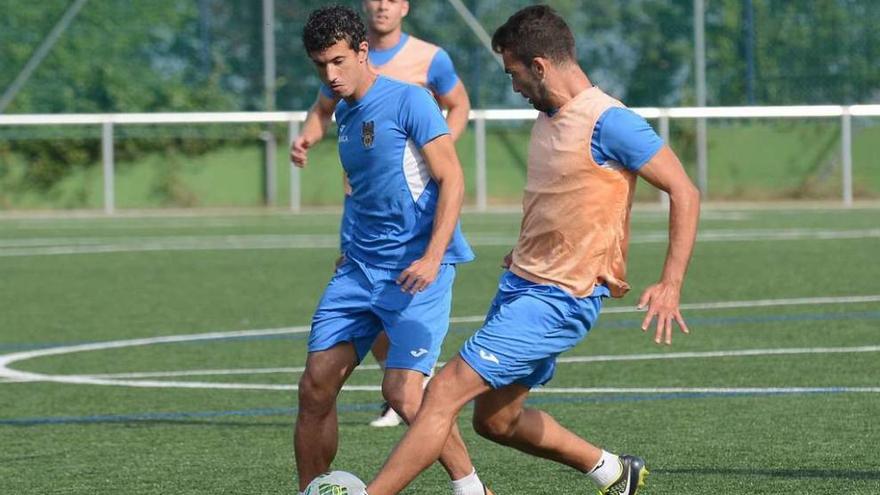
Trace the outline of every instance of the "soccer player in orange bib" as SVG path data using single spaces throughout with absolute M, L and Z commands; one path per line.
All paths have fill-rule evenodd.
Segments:
M 466 89 L 458 77 L 451 59 L 446 51 L 439 47 L 403 32 L 402 21 L 409 11 L 410 5 L 408 0 L 363 0 L 362 5 L 367 17 L 367 38 L 369 46 L 368 60 L 372 69 L 382 75 L 428 88 L 441 106 L 448 111 L 445 118 L 452 137 L 455 141 L 467 127 L 470 104 Z M 323 138 L 339 99 L 328 86 L 322 85 L 316 101 L 310 110 L 300 136 L 292 143 L 291 158 L 298 165 L 305 165 L 309 148 Z M 345 201 L 340 231 L 342 255 L 336 263 L 340 265 L 351 236 L 350 189 L 346 176 L 345 181 Z M 376 427 L 388 427 L 400 425 L 403 420 L 385 401 L 379 416 L 369 424 Z M 375 358 L 383 370 L 388 356 L 389 343 L 387 335 L 383 332 L 377 338 L 372 349 Z
M 440 370 L 432 380 L 416 419 L 366 491 L 371 495 L 396 495 L 436 459 L 463 405 L 475 399 L 473 423 L 478 434 L 503 445 L 570 466 L 580 472 L 604 494 L 636 495 L 648 474 L 643 458 L 633 455 L 615 455 L 592 444 L 565 428 L 546 412 L 523 406 L 532 388 L 547 383 L 554 374 L 556 357 L 578 344 L 595 324 L 605 297 L 622 297 L 630 288 L 625 276 L 631 205 L 637 175 L 670 195 L 669 247 L 659 282 L 646 288 L 637 305 L 648 310 L 641 327 L 646 331 L 656 317 L 655 343 L 671 344 L 673 321 L 687 334 L 687 328 L 679 310 L 680 292 L 695 240 L 699 211 L 699 194 L 675 155 L 642 118 L 592 84 L 576 61 L 573 35 L 563 19 L 548 6 L 532 6 L 519 11 L 494 33 L 493 49 L 501 54 L 514 89 L 541 112 L 532 129 L 521 231 L 518 242 L 504 262 L 508 269 L 503 275 L 483 326 L 464 344 L 459 354 Z

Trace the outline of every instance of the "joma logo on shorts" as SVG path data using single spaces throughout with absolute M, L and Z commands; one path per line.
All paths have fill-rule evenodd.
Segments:
M 424 348 L 419 348 L 418 350 L 414 350 L 410 351 L 410 354 L 414 357 L 418 358 L 427 353 L 428 353 L 428 350 Z
M 493 362 L 500 365 L 499 359 L 493 354 L 489 353 L 484 350 L 480 349 L 479 356 L 484 360 Z

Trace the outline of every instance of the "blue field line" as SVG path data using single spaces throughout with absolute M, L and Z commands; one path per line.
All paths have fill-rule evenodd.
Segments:
M 735 324 L 781 322 L 822 321 L 869 320 L 880 320 L 880 311 L 863 311 L 861 312 L 824 313 L 810 313 L 779 315 L 764 315 L 729 317 L 687 317 L 687 324 L 693 328 L 701 326 L 718 326 Z M 94 341 L 81 341 L 64 343 L 0 344 L 0 352 L 13 352 L 65 346 L 99 343 Z M 210 340 L 223 341 L 246 341 L 283 339 L 288 340 L 301 340 L 309 338 L 307 333 L 293 334 L 222 337 Z M 596 330 L 608 329 L 637 328 L 641 326 L 642 319 L 629 319 L 605 321 L 601 317 Z M 451 326 L 450 332 L 455 333 L 471 332 L 475 330 L 473 325 L 456 324 Z M 206 340 L 174 343 L 178 345 L 193 344 L 204 345 Z
M 728 317 L 687 317 L 686 321 L 689 327 L 701 326 L 717 326 L 733 324 L 779 322 L 814 321 L 868 320 L 880 319 L 880 311 L 864 311 L 862 312 L 830 313 L 811 313 L 780 315 L 763 315 Z M 631 319 L 603 322 L 600 315 L 600 321 L 597 328 L 629 328 L 640 327 L 642 319 Z
M 36 426 L 98 424 L 144 422 L 178 422 L 229 417 L 252 417 L 295 416 L 298 410 L 295 406 L 222 411 L 143 413 L 112 415 L 67 416 L 0 419 L 0 427 L 5 426 L 29 427 Z M 689 392 L 630 395 L 632 394 L 579 397 L 530 397 L 526 403 L 532 406 L 546 404 L 589 404 L 638 402 L 668 400 L 692 400 L 710 398 L 725 398 L 794 395 L 831 395 L 844 392 L 832 390 L 793 392 L 774 391 L 762 392 Z M 378 403 L 346 404 L 337 405 L 339 413 L 370 411 L 379 411 L 383 404 Z
M 124 415 L 97 415 L 75 416 L 42 417 L 0 420 L 0 426 L 29 426 L 83 424 L 137 422 L 164 421 L 178 421 L 194 419 L 203 419 L 236 416 L 244 416 L 255 417 L 289 415 L 296 412 L 294 408 L 262 408 L 257 409 L 234 411 L 173 412 L 161 413 L 139 413 Z
M 866 320 L 880 320 L 880 311 L 864 311 L 862 312 L 823 313 L 810 313 L 783 315 L 764 315 L 733 317 L 687 317 L 686 321 L 690 327 L 707 326 L 719 326 L 735 324 L 777 322 L 824 321 Z M 273 340 L 277 339 L 296 340 L 308 339 L 308 333 L 295 334 L 219 337 L 215 340 L 231 341 L 242 340 Z M 601 316 L 595 329 L 600 331 L 604 329 L 632 329 L 641 327 L 642 319 L 629 319 L 604 321 Z M 458 333 L 473 332 L 478 328 L 471 324 L 451 324 L 449 333 Z M 192 342 L 190 343 L 200 344 L 206 341 Z M 181 342 L 178 344 L 187 344 L 191 342 Z

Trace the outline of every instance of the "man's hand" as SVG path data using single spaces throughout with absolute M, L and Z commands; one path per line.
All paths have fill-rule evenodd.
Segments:
M 403 270 L 397 279 L 397 283 L 401 286 L 401 290 L 411 294 L 415 294 L 422 291 L 435 280 L 438 274 L 442 258 L 440 259 L 434 259 L 423 257 L 413 262 L 407 269 Z
M 299 168 L 304 168 L 306 165 L 308 157 L 308 150 L 314 143 L 309 139 L 303 135 L 301 135 L 295 138 L 291 146 L 290 157 L 291 161 Z
M 683 333 L 688 334 L 689 330 L 679 310 L 680 288 L 672 284 L 662 282 L 648 287 L 643 293 L 638 304 L 638 309 L 643 309 L 647 306 L 648 311 L 642 323 L 642 330 L 647 331 L 653 320 L 657 316 L 657 325 L 654 340 L 656 344 L 664 343 L 668 345 L 672 344 L 673 320 L 677 323 Z
M 316 144 L 323 138 L 330 123 L 338 98 L 328 98 L 319 91 L 315 102 L 310 109 L 303 125 L 301 134 L 294 139 L 291 145 L 290 158 L 294 165 L 300 168 L 305 168 L 307 161 L 308 149 Z
M 457 224 L 464 195 L 464 179 L 452 140 L 448 134 L 442 134 L 422 146 L 420 150 L 427 165 L 430 176 L 437 183 L 439 191 L 430 240 L 422 256 L 401 272 L 397 280 L 403 292 L 415 294 L 425 289 L 436 279 L 441 264 L 454 233 Z
M 639 170 L 639 176 L 661 190 L 669 194 L 670 201 L 669 222 L 669 246 L 659 283 L 648 287 L 641 296 L 638 307 L 643 310 L 647 304 L 648 312 L 642 324 L 642 328 L 645 332 L 652 323 L 653 318 L 657 316 L 657 326 L 654 340 L 656 344 L 664 343 L 671 346 L 673 319 L 685 334 L 690 333 L 679 311 L 680 291 L 694 246 L 699 216 L 700 193 L 690 180 L 679 160 L 669 147 L 665 145 Z

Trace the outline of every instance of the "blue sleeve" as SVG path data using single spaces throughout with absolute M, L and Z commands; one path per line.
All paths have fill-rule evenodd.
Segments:
M 449 129 L 436 101 L 426 89 L 413 85 L 407 85 L 399 110 L 400 125 L 405 131 L 408 137 L 420 148 L 440 135 L 449 134 Z
M 664 143 L 644 118 L 629 109 L 616 107 L 607 110 L 601 115 L 595 126 L 591 142 L 591 149 L 595 163 L 602 164 L 609 160 L 613 160 L 619 163 L 629 170 L 637 171 L 646 163 L 660 150 Z
M 354 221 L 351 205 L 351 195 L 345 193 L 344 198 L 342 217 L 340 227 L 340 252 L 345 254 L 351 242 L 352 233 Z
M 319 90 L 322 95 L 328 98 L 333 99 L 337 98 L 337 97 L 329 87 L 322 83 Z
M 427 84 L 439 97 L 448 94 L 456 85 L 459 79 L 457 75 L 452 61 L 448 54 L 445 50 L 441 49 L 435 54 L 429 67 L 427 78 Z

